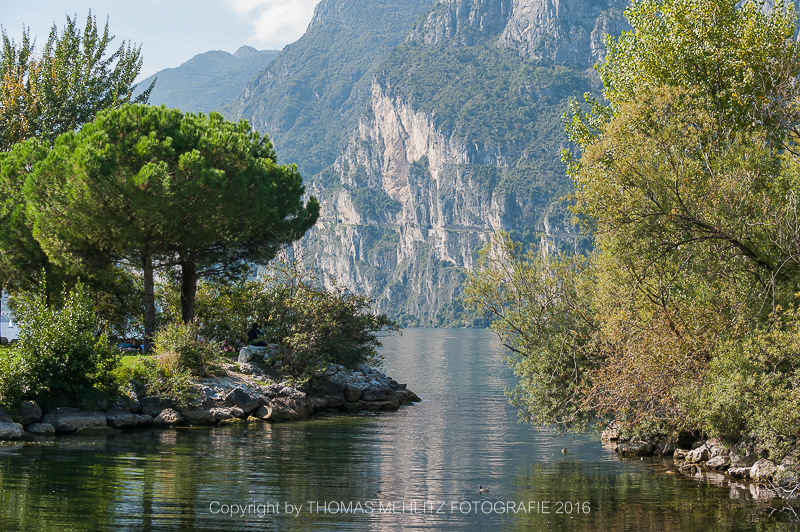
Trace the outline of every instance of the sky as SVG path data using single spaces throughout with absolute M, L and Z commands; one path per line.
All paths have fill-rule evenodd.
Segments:
M 300 38 L 307 28 L 318 0 L 139 0 L 135 2 L 130 0 L 0 0 L 0 24 L 8 37 L 18 42 L 22 34 L 23 26 L 28 27 L 39 48 L 45 43 L 54 22 L 61 29 L 65 24 L 67 15 L 78 18 L 78 27 L 83 28 L 90 10 L 101 27 L 108 21 L 110 34 L 115 36 L 109 49 L 117 50 L 122 40 L 141 46 L 143 61 L 141 80 L 165 68 L 177 67 L 197 54 L 212 50 L 221 50 L 233 53 L 242 45 L 248 45 L 260 50 L 271 49 L 279 50 Z

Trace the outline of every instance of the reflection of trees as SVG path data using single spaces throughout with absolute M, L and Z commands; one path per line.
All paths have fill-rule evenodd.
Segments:
M 644 464 L 622 469 L 605 464 L 583 464 L 566 460 L 561 462 L 536 465 L 513 480 L 513 500 L 523 501 L 590 501 L 591 510 L 590 514 L 555 515 L 552 502 L 550 515 L 518 512 L 509 522 L 515 530 L 587 530 L 596 531 L 657 530 L 663 532 L 694 530 L 743 530 L 752 528 L 757 521 L 766 526 L 771 522 L 767 517 L 772 509 L 769 503 L 757 503 L 753 501 L 732 502 L 727 491 L 706 482 L 688 478 L 678 474 L 668 475 L 662 470 L 655 470 Z M 785 521 L 785 516 L 775 515 L 777 519 Z

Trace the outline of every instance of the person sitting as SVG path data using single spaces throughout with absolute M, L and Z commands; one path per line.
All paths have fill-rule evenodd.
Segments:
M 250 330 L 248 332 L 248 340 L 247 344 L 253 346 L 257 346 L 266 347 L 267 345 L 265 341 L 261 340 L 259 342 L 259 338 L 263 337 L 263 332 L 259 328 L 259 323 L 253 323 Z

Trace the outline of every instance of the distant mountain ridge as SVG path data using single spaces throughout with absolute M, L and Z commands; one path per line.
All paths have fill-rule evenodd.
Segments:
M 164 104 L 171 108 L 178 108 L 185 112 L 205 112 L 216 111 L 236 98 L 250 80 L 279 55 L 280 51 L 272 50 L 259 51 L 249 46 L 242 46 L 233 54 L 218 50 L 197 55 L 178 67 L 166 69 L 158 72 L 138 84 L 139 89 L 144 90 L 156 79 L 156 84 L 150 98 L 150 103 L 154 105 Z

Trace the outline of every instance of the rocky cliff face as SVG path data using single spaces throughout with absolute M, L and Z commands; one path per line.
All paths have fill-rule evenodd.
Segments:
M 322 199 L 322 217 L 302 246 L 302 256 L 324 272 L 326 277 L 375 298 L 378 309 L 409 323 L 428 325 L 456 325 L 462 309 L 458 299 L 467 270 L 474 266 L 478 249 L 498 230 L 509 231 L 527 241 L 542 241 L 567 247 L 581 245 L 560 198 L 569 188 L 558 157 L 566 143 L 559 118 L 569 97 L 578 97 L 590 82 L 584 70 L 601 54 L 600 33 L 607 27 L 615 28 L 622 8 L 615 2 L 560 2 L 556 0 L 441 0 L 410 29 L 406 42 L 395 50 L 373 76 L 367 107 L 350 133 L 347 144 L 331 166 L 312 179 L 311 192 Z M 487 132 L 471 126 L 469 106 L 482 104 L 509 114 L 509 124 Z M 441 73 L 445 79 L 432 78 L 434 99 L 452 93 L 452 102 L 432 103 L 416 86 L 416 71 L 422 68 Z M 475 86 L 476 78 L 466 73 L 467 62 L 477 77 L 486 76 L 484 94 L 495 85 L 504 87 L 505 94 L 477 95 L 466 88 Z M 513 98 L 513 104 L 505 107 L 484 98 Z M 546 79 L 550 75 L 572 77 L 562 83 Z M 475 65 L 473 61 L 502 62 L 499 70 L 493 65 Z M 513 74 L 528 68 L 535 80 Z M 460 79 L 458 61 L 464 60 L 464 79 Z M 454 77 L 446 75 L 455 62 Z M 514 112 L 524 117 L 515 123 Z
M 548 59 L 558 63 L 589 67 L 601 59 L 604 53 L 603 40 L 605 34 L 618 35 L 625 29 L 630 29 L 622 14 L 628 3 L 627 0 L 514 0 L 512 13 L 498 43 L 502 47 L 513 49 L 528 57 L 539 59 Z

